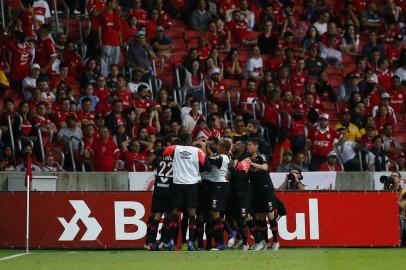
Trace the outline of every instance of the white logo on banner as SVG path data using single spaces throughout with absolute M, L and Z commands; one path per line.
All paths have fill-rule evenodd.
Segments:
M 63 232 L 58 240 L 61 241 L 70 241 L 74 240 L 80 229 L 77 224 L 80 219 L 86 227 L 86 233 L 82 236 L 81 241 L 92 241 L 96 240 L 102 230 L 101 226 L 94 217 L 90 217 L 91 211 L 87 205 L 83 200 L 68 200 L 76 212 L 75 214 L 68 223 L 64 217 L 58 217 L 58 219 L 64 228 L 64 232 Z

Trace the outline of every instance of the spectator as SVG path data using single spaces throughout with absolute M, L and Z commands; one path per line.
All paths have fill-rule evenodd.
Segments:
M 138 87 L 141 85 L 145 85 L 143 86 L 149 87 L 149 86 L 146 82 L 142 81 L 142 78 L 144 74 L 144 70 L 143 69 L 138 67 L 138 68 L 133 69 L 132 73 L 132 77 L 130 82 L 128 82 L 127 86 L 129 90 L 133 95 L 133 97 L 134 97 L 138 90 Z
M 243 120 L 240 120 L 236 121 L 234 130 L 232 132 L 230 135 L 233 137 L 245 137 L 243 136 L 247 135 L 247 131 L 246 126 Z
M 374 50 L 375 51 L 380 52 L 380 56 L 385 56 L 385 50 L 382 44 L 381 45 L 378 41 L 377 31 L 373 30 L 369 32 L 369 40 L 367 44 L 365 46 L 363 51 L 363 55 L 369 59 L 371 60 L 373 55 Z
M 38 63 L 41 68 L 40 70 L 42 75 L 51 75 L 56 69 L 52 68 L 57 59 L 57 54 L 55 46 L 52 40 L 49 36 L 52 28 L 48 25 L 44 24 L 40 27 L 40 35 L 36 45 L 35 54 L 35 63 Z
M 118 77 L 120 73 L 118 66 L 114 64 L 112 64 L 109 69 L 110 72 L 109 73 L 107 78 L 106 79 L 106 84 L 107 88 L 111 91 L 116 91 L 118 87 Z
M 321 164 L 319 168 L 319 171 L 340 171 L 342 170 L 341 166 L 337 163 L 337 156 L 335 151 L 332 151 L 328 154 L 327 161 Z
M 365 30 L 377 29 L 381 27 L 382 19 L 382 18 L 377 9 L 377 3 L 374 1 L 369 1 L 368 3 L 367 1 L 367 6 L 366 10 L 362 11 L 361 16 L 361 24 L 362 28 L 365 32 Z
M 124 160 L 125 166 L 125 170 L 130 171 L 145 171 L 145 166 L 142 164 L 146 164 L 146 157 L 144 154 L 140 153 L 141 147 L 140 149 L 140 144 L 138 140 L 132 139 L 134 140 L 132 140 L 128 142 L 123 142 L 121 145 L 121 159 Z M 128 148 L 127 146 L 128 143 Z
M 109 131 L 107 127 L 102 127 L 100 130 L 100 138 L 93 143 L 91 151 L 91 158 L 94 171 L 109 172 L 118 170 L 120 152 L 117 146 L 113 141 L 110 135 Z
M 307 31 L 306 35 L 302 41 L 302 47 L 307 51 L 312 48 L 312 47 L 319 48 L 321 44 L 320 40 L 320 36 L 318 31 L 316 27 L 312 26 L 311 25 Z
M 50 131 L 56 133 L 58 130 L 56 126 L 49 118 L 46 113 L 47 109 L 46 105 L 44 102 L 40 102 L 37 106 L 37 110 L 33 120 L 34 124 L 36 128 L 40 128 L 43 135 L 45 138 L 45 133 L 48 137 Z
M 394 74 L 395 75 L 399 77 L 401 82 L 402 83 L 406 81 L 406 60 L 403 65 L 396 69 L 396 70 Z
M 65 147 L 65 153 L 68 153 L 69 146 L 70 140 L 71 142 L 71 137 L 74 137 L 80 140 L 84 139 L 83 138 L 83 134 L 81 128 L 76 126 L 75 121 L 75 117 L 72 113 L 66 117 L 66 126 L 62 127 L 59 131 L 57 137 L 58 142 L 64 145 Z M 79 146 L 79 145 L 77 141 L 73 141 L 73 146 L 75 150 L 77 150 Z
M 95 111 L 97 104 L 100 100 L 99 96 L 93 95 L 94 91 L 93 85 L 92 84 L 88 84 L 85 88 L 84 91 L 84 95 L 79 99 L 78 103 L 81 104 L 84 98 L 89 98 L 91 101 L 91 111 Z
M 328 23 L 330 19 L 330 15 L 328 11 L 324 11 L 320 13 L 319 17 L 316 22 L 313 23 L 313 25 L 317 30 L 319 35 L 322 35 L 327 32 L 327 29 Z
M 248 42 L 247 33 L 248 35 L 248 23 L 245 19 L 240 10 L 236 9 L 232 12 L 232 19 L 226 23 L 227 28 L 230 30 L 232 39 L 236 42 L 244 44 Z
M 100 100 L 101 101 L 105 100 L 109 95 L 110 88 L 109 90 L 106 85 L 106 81 L 103 75 L 99 74 L 97 77 L 97 82 L 94 87 L 94 95 L 98 97 Z
M 325 162 L 327 154 L 335 147 L 341 144 L 344 140 L 341 135 L 333 129 L 329 127 L 328 121 L 329 119 L 329 115 L 325 113 L 321 113 L 319 117 L 319 126 L 309 130 L 307 139 L 308 141 L 308 149 L 310 149 L 312 155 L 311 160 L 309 167 L 309 171 L 317 171 L 321 163 Z M 335 138 L 339 140 L 338 142 L 335 142 Z
M 46 160 L 44 166 L 42 166 L 42 172 L 58 172 L 63 171 L 63 169 L 60 164 L 56 161 L 54 156 L 50 154 L 47 155 Z
M 249 9 L 249 4 L 248 0 L 241 0 L 240 3 L 240 11 L 242 16 L 244 16 L 244 18 L 248 25 L 248 31 L 252 31 L 254 30 L 255 18 L 255 13 Z
M 24 101 L 23 101 L 19 104 L 18 108 L 18 112 L 17 116 L 14 121 L 13 126 L 13 134 L 15 138 L 17 138 L 21 136 L 25 136 L 28 137 L 31 135 L 33 126 L 32 123 L 32 116 L 29 112 L 29 106 L 28 102 Z
M 377 172 L 382 171 L 386 171 L 389 160 L 384 149 L 383 141 L 382 137 L 378 135 L 373 138 L 373 146 L 371 150 L 366 154 L 366 162 L 367 170 L 369 171 L 373 171 Z
M 243 114 L 245 120 L 253 118 L 254 114 L 254 110 L 256 110 L 256 106 L 255 105 L 258 100 L 258 96 L 256 86 L 256 81 L 253 79 L 249 79 L 247 82 L 247 89 L 241 92 L 240 103 Z
M 367 127 L 361 130 L 363 130 L 363 135 L 359 143 L 361 148 L 364 150 L 368 150 L 372 149 L 373 143 L 373 139 L 378 133 L 376 128 L 374 124 L 374 122 L 371 123 L 373 124 L 369 123 L 365 126 Z M 374 119 L 371 116 L 372 120 Z
M 0 171 L 12 171 L 16 168 L 13 167 L 17 164 L 15 164 L 15 160 L 13 156 L 13 151 L 11 146 L 9 145 L 5 145 L 0 156 Z
M 300 169 L 302 172 L 306 172 L 309 171 L 309 166 L 307 162 L 306 161 L 306 157 L 304 153 L 302 152 L 297 152 L 294 160 L 293 165 Z
M 199 1 L 198 2 L 198 7 L 191 13 L 190 20 L 190 25 L 192 29 L 200 31 L 206 31 L 209 23 L 212 19 L 212 15 L 207 9 L 207 5 L 206 0 L 201 0 Z
M 374 71 L 377 76 L 378 82 L 381 87 L 385 90 L 388 91 L 391 86 L 391 80 L 393 80 L 393 73 L 389 68 L 389 63 L 388 59 L 384 58 L 380 58 L 378 66 Z M 400 81 L 399 79 L 399 85 L 397 86 L 400 86 Z
M 204 126 L 199 128 L 198 125 L 196 126 L 194 132 L 193 130 L 194 137 L 198 140 L 206 141 L 210 138 L 215 138 L 220 139 L 221 137 L 221 131 L 220 126 L 219 119 L 217 115 L 212 114 L 208 116 L 207 121 L 204 120 L 204 119 L 200 119 L 201 122 L 203 120 Z
M 361 135 L 357 126 L 350 122 L 351 120 L 351 113 L 349 109 L 345 108 L 340 112 L 341 120 L 340 122 L 336 124 L 335 129 L 337 130 L 340 128 L 345 128 L 346 132 L 345 139 L 351 141 L 358 141 L 361 139 Z
M 273 167 L 275 168 L 279 168 L 279 167 L 283 162 L 284 164 L 285 165 L 281 167 L 288 171 L 292 159 L 291 144 L 289 139 L 288 138 L 288 129 L 284 127 L 278 130 L 278 135 L 274 149 L 273 158 Z M 286 159 L 285 154 L 289 152 L 290 153 L 289 162 L 286 162 L 285 157 Z
M 275 49 L 278 45 L 278 41 L 277 37 L 273 32 L 273 24 L 272 20 L 266 20 L 264 24 L 264 30 L 259 36 L 257 40 L 257 43 L 260 50 L 261 54 L 270 55 L 274 52 Z
M 51 15 L 49 6 L 47 1 L 42 0 L 35 0 L 33 3 L 33 9 L 35 17 L 35 19 L 40 25 L 44 24 L 48 24 L 50 21 Z
M 404 88 L 401 84 L 400 78 L 398 76 L 394 75 L 392 78 L 390 87 L 388 90 L 388 92 L 390 96 L 390 104 L 396 113 L 401 114 L 405 112 L 405 106 L 406 92 Z
M 89 0 L 87 6 L 88 12 L 90 19 L 90 25 L 91 25 L 88 37 L 87 38 L 87 58 L 91 57 L 92 58 L 96 57 L 96 56 L 100 55 L 100 51 L 98 33 L 98 29 L 100 25 L 100 23 L 99 18 L 101 13 L 102 13 L 106 6 L 106 2 L 102 0 Z
M 119 99 L 115 101 L 114 100 L 112 110 L 106 117 L 106 124 L 110 131 L 112 135 L 118 135 L 118 127 L 121 125 L 125 126 L 126 125 L 126 121 L 123 114 L 123 102 Z
M 325 59 L 330 63 L 337 66 L 342 65 L 342 55 L 341 51 L 337 50 L 336 47 L 337 41 L 337 37 L 334 35 L 332 35 L 328 37 L 328 42 L 327 46 L 322 46 L 320 57 Z
M 133 106 L 136 110 L 137 114 L 139 114 L 143 112 L 147 112 L 147 111 L 151 106 L 155 105 L 155 101 L 150 99 L 150 90 L 147 86 L 143 85 L 140 85 L 138 89 L 138 93 L 137 97 L 133 102 Z
M 134 38 L 138 30 L 136 26 L 137 26 L 137 19 L 135 15 L 132 15 L 128 17 L 127 20 L 122 20 L 123 27 L 122 28 L 122 34 L 123 42 L 126 43 L 130 40 Z
M 332 87 L 329 82 L 327 73 L 324 71 L 322 71 L 319 78 L 316 83 L 315 88 L 316 86 L 316 92 L 319 98 L 323 100 L 327 100 L 334 103 L 336 100 L 336 95 Z
M 366 118 L 365 103 L 361 101 L 354 105 L 353 111 L 351 117 L 351 122 L 355 124 L 358 128 L 359 129 L 363 127 L 363 123 L 365 123 Z M 360 131 L 361 137 L 362 135 Z
M 357 83 L 358 83 L 354 74 L 351 73 L 347 75 L 347 76 L 344 84 L 340 86 L 340 87 L 337 94 L 337 101 L 343 101 L 347 102 L 350 101 L 350 100 L 352 93 L 357 92 L 359 92 L 359 87 L 358 89 Z
M 147 44 L 146 35 L 145 31 L 139 30 L 136 35 L 136 41 L 130 44 L 128 52 L 128 61 L 130 66 L 134 67 L 138 67 L 143 69 L 144 73 L 150 74 L 152 70 L 152 60 L 158 59 L 157 58 L 151 47 Z
M 40 71 L 41 67 L 36 63 L 33 63 L 30 68 L 30 72 L 29 76 L 25 77 L 22 82 L 22 92 L 26 101 L 30 100 L 32 97 L 32 92 L 36 87 L 36 82 L 40 75 Z
M 80 126 L 84 127 L 92 123 L 94 124 L 95 117 L 95 113 L 93 109 L 92 108 L 92 102 L 91 98 L 87 97 L 83 97 L 85 98 L 81 99 L 80 106 L 81 104 L 80 108 L 81 110 L 77 112 L 77 121 L 79 125 Z
M 130 91 L 128 90 L 127 86 L 127 82 L 125 77 L 123 74 L 119 74 L 117 77 L 117 90 L 119 101 L 120 99 L 123 103 L 124 108 L 127 108 L 131 106 L 132 100 L 132 95 Z
M 259 47 L 255 45 L 251 48 L 250 57 L 247 61 L 247 62 L 244 69 L 244 77 L 247 79 L 252 79 L 256 81 L 258 81 L 262 80 L 264 75 L 263 70 L 263 61 L 261 56 Z
M 76 80 L 76 79 L 71 76 L 69 76 L 69 67 L 68 63 L 61 62 L 59 66 L 59 75 L 53 75 L 50 81 L 49 86 L 52 91 L 55 91 L 58 86 L 62 83 L 66 85 L 67 88 L 71 89 L 71 91 L 77 93 L 79 90 L 79 86 Z
M 226 59 L 225 59 L 223 64 L 224 68 L 224 77 L 227 79 L 240 79 L 242 78 L 243 70 L 243 64 L 241 60 L 240 62 L 239 55 L 239 50 L 236 48 L 232 48 L 228 53 Z
M 15 168 L 15 171 L 18 172 L 24 172 L 26 171 L 27 161 L 27 153 L 23 151 L 22 160 Z M 40 167 L 39 167 L 33 163 L 31 163 L 31 168 L 32 172 L 40 172 L 42 171 Z M 32 150 L 30 145 L 29 149 L 30 147 L 31 156 L 32 154 Z M 27 147 L 23 150 L 25 151 L 28 147 Z
M 128 17 L 132 15 L 133 15 L 136 17 L 137 21 L 137 26 L 140 27 L 145 26 L 147 22 L 148 17 L 148 13 L 143 9 L 142 8 L 143 1 L 141 0 L 134 0 L 134 8 L 127 11 L 127 12 L 126 16 Z
M 185 131 L 192 133 L 196 125 L 198 120 L 205 117 L 200 113 L 200 101 L 197 99 L 193 99 L 191 102 L 191 108 L 190 113 L 185 114 L 182 118 L 182 125 Z
M 221 78 L 220 69 L 216 68 L 213 68 L 210 73 L 210 79 L 206 84 L 206 88 L 208 92 L 208 97 L 211 103 L 212 102 L 217 104 L 223 109 L 220 111 L 224 111 L 228 106 L 227 99 L 227 94 L 228 88 L 226 84 L 219 78 Z
M 302 21 L 296 19 L 293 13 L 288 13 L 286 18 L 284 21 L 283 26 L 282 33 L 289 32 L 293 33 L 294 41 L 295 43 L 300 44 L 306 35 L 307 32 L 309 28 L 309 26 L 306 22 Z
M 281 164 L 276 167 L 275 172 L 289 172 L 292 165 L 292 153 L 290 150 L 283 152 L 283 156 Z
M 391 104 L 390 95 L 387 93 L 385 92 L 380 95 L 381 99 L 381 101 L 379 105 L 373 107 L 372 110 L 372 116 L 375 117 L 378 115 L 379 109 L 381 105 L 385 106 L 387 109 L 391 118 L 393 118 L 396 124 L 396 115 L 394 109 L 389 105 Z
M 375 119 L 376 126 L 378 130 L 379 134 L 382 134 L 384 126 L 387 123 L 391 124 L 394 129 L 395 127 L 395 120 L 391 115 L 389 111 L 387 106 L 383 105 L 379 105 Z
M 156 55 L 163 55 L 170 56 L 170 55 L 172 51 L 172 46 L 173 40 L 169 37 L 164 34 L 164 29 L 162 26 L 158 26 L 155 31 L 156 35 L 154 37 L 150 39 L 150 43 Z
M 344 142 L 340 145 L 336 147 L 336 153 L 338 157 L 343 165 L 345 171 L 360 171 L 361 168 L 358 153 L 360 150 L 361 152 L 360 147 L 356 142 L 346 139 L 347 130 L 344 128 L 338 128 L 337 131 L 338 132 L 343 136 L 344 140 Z
M 406 171 L 406 157 L 405 152 L 404 154 L 403 152 L 399 154 L 396 160 L 396 163 L 397 171 Z
M 98 30 L 99 45 L 101 49 L 101 72 L 103 76 L 107 77 L 109 67 L 113 64 L 118 64 L 120 53 L 120 46 L 123 45 L 123 42 L 121 30 L 121 22 L 119 17 L 119 13 L 118 4 L 117 0 L 107 0 L 107 6 L 105 10 L 100 14 L 99 19 L 100 24 Z
M 347 25 L 343 36 L 343 44 L 342 49 L 343 53 L 350 55 L 356 56 L 359 55 L 359 45 L 360 41 L 359 36 L 356 31 L 356 29 L 354 25 Z
M 82 76 L 80 80 L 81 87 L 85 87 L 86 85 L 91 84 L 95 85 L 99 76 L 96 74 L 98 74 L 97 69 L 98 68 L 96 60 L 92 58 L 88 59 Z
M 182 89 L 184 93 L 193 95 L 193 97 L 200 98 L 202 97 L 202 86 L 201 82 L 202 82 L 203 75 L 200 70 L 200 66 L 199 62 L 196 58 L 192 63 L 190 71 L 186 69 L 185 71 L 186 71 L 185 81 Z
M 383 148 L 387 155 L 391 160 L 396 160 L 396 156 L 402 152 L 404 150 L 403 147 L 398 140 L 394 135 L 393 128 L 391 124 L 387 123 L 384 125 L 382 138 L 383 140 Z

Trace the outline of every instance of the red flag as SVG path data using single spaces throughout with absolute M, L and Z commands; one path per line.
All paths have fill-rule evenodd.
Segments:
M 25 181 L 24 183 L 26 188 L 27 186 L 27 184 L 29 180 L 30 188 L 31 190 L 32 176 L 32 171 L 31 158 L 29 154 L 28 153 L 27 160 L 26 169 Z

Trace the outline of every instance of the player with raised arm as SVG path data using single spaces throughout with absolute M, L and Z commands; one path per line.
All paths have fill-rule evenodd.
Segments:
M 250 158 L 249 157 L 250 168 L 248 173 L 253 192 L 255 195 L 253 198 L 253 211 L 257 228 L 261 233 L 264 240 L 254 245 L 253 249 L 257 249 L 265 250 L 268 246 L 268 232 L 267 217 L 270 222 L 272 231 L 274 237 L 272 247 L 275 250 L 279 249 L 279 243 L 277 239 L 277 226 L 276 222 L 278 213 L 285 216 L 286 212 L 282 202 L 276 198 L 274 187 L 268 171 L 268 165 L 265 156 L 261 155 L 258 150 L 259 146 L 258 139 L 253 138 L 248 141 L 247 148 Z
M 248 250 L 249 248 L 245 231 L 245 228 L 248 227 L 250 233 L 254 238 L 256 244 L 263 243 L 263 238 L 255 224 L 251 216 L 252 208 L 252 190 L 248 174 L 251 165 L 246 150 L 246 142 L 239 141 L 233 145 L 232 151 L 233 155 L 233 160 L 229 169 L 230 173 L 230 179 L 231 191 L 230 195 L 232 204 L 230 209 L 234 219 L 237 223 L 240 241 L 239 241 L 234 245 L 234 249 Z M 257 244 L 255 250 L 260 250 L 260 246 Z
M 208 171 L 212 168 L 206 158 L 205 153 L 200 149 L 191 145 L 192 143 L 192 139 L 190 134 L 186 132 L 182 132 L 179 136 L 178 145 L 169 146 L 163 151 L 163 156 L 169 156 L 173 157 L 173 184 L 172 201 L 174 210 L 170 220 L 169 227 L 170 229 L 168 247 L 170 250 L 174 245 L 174 240 L 176 233 L 179 209 L 180 211 L 183 207 L 187 207 L 188 217 L 189 239 L 187 246 L 189 251 L 195 251 L 194 244 L 193 244 L 196 238 L 196 210 L 198 206 L 198 184 L 201 180 L 200 172 Z

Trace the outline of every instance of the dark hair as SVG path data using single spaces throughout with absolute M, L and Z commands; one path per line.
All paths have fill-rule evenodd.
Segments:
M 144 89 L 148 89 L 148 86 L 147 86 L 143 84 L 142 84 L 138 86 L 137 91 L 138 92 L 140 92 L 144 90 Z
M 92 102 L 91 98 L 87 97 L 84 97 L 81 102 L 82 106 L 85 102 Z
M 24 32 L 20 31 L 15 31 L 14 33 L 14 37 L 17 43 L 23 43 L 25 40 L 26 36 Z

